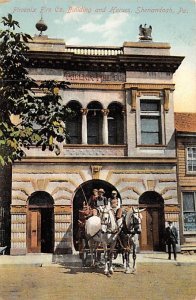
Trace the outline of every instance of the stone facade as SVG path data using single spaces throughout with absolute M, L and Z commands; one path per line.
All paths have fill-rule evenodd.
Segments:
M 83 188 L 88 198 L 92 186 L 105 187 L 107 197 L 112 189 L 117 189 L 123 207 L 136 206 L 140 205 L 146 207 L 145 220 L 144 226 L 146 231 L 141 240 L 141 249 L 159 250 L 163 249 L 162 233 L 156 231 L 156 221 L 159 231 L 163 231 L 166 221 L 172 219 L 179 229 L 179 204 L 177 194 L 176 159 L 174 128 L 173 94 L 174 88 L 172 77 L 183 58 L 169 55 L 169 44 L 148 42 L 128 43 L 119 48 L 95 47 L 88 48 L 66 46 L 62 40 L 49 39 L 45 37 L 36 37 L 30 44 L 30 62 L 28 66 L 30 75 L 38 81 L 50 79 L 61 81 L 69 79 L 71 85 L 69 89 L 61 93 L 64 105 L 74 100 L 81 106 L 81 112 L 88 111 L 89 104 L 93 101 L 100 104 L 103 118 L 102 135 L 104 141 L 100 144 L 88 144 L 87 137 L 87 120 L 82 115 L 82 144 L 66 144 L 62 145 L 61 153 L 57 158 L 53 153 L 34 148 L 27 151 L 27 157 L 20 162 L 14 164 L 12 171 L 11 232 L 11 254 L 34 252 L 42 252 L 42 238 L 37 234 L 40 229 L 40 235 L 46 234 L 41 228 L 45 226 L 42 219 L 47 216 L 46 209 L 52 210 L 52 234 L 52 253 L 74 253 L 78 250 L 75 244 L 75 220 L 79 207 L 77 202 L 81 200 Z M 159 143 L 144 144 L 141 125 L 142 113 L 142 103 L 157 104 L 159 108 L 152 113 L 152 117 L 160 120 L 158 129 Z M 108 143 L 108 113 L 111 103 L 116 103 L 122 106 L 124 143 L 117 145 Z M 51 197 L 53 203 L 49 209 L 45 202 L 40 210 L 30 198 L 40 192 L 44 192 Z M 147 234 L 152 230 L 152 241 L 147 241 Z M 154 221 L 153 229 L 149 229 L 150 224 L 149 217 Z M 146 111 L 143 118 L 149 118 L 150 112 Z M 32 217 L 32 212 L 36 216 L 37 224 Z M 153 197 L 152 204 L 149 197 Z M 36 238 L 31 238 L 34 233 Z

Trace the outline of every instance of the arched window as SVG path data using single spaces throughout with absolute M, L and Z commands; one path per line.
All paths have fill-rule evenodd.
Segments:
M 111 103 L 108 107 L 109 111 L 108 118 L 108 134 L 109 144 L 114 145 L 124 144 L 124 121 L 123 108 L 121 104 L 119 103 Z
M 81 130 L 82 124 L 82 117 L 80 109 L 81 111 L 81 106 L 78 102 L 73 100 L 68 103 L 66 107 L 71 109 L 72 113 L 73 111 L 73 116 L 71 113 L 71 116 L 67 119 L 66 124 L 67 131 L 68 135 L 67 140 L 67 144 L 81 144 L 81 136 L 82 128 Z
M 103 116 L 101 111 L 102 109 L 102 107 L 100 103 L 96 101 L 92 101 L 87 107 L 88 111 L 87 118 L 87 138 L 88 144 L 102 144 L 102 128 Z

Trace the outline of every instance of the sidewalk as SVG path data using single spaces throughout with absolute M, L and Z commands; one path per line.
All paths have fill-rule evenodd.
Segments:
M 29 265 L 41 267 L 42 266 L 58 266 L 59 264 L 67 266 L 73 265 L 82 266 L 82 262 L 78 255 L 65 255 L 43 254 L 26 254 L 28 255 L 20 256 L 0 255 L 0 267 L 7 265 Z M 172 260 L 168 260 L 168 253 L 152 252 L 154 253 L 141 253 L 137 254 L 137 263 L 167 263 L 172 264 L 170 263 L 181 264 L 196 264 L 196 254 L 191 255 L 187 254 L 177 254 L 177 261 Z M 115 264 L 122 264 L 122 259 L 121 255 L 118 255 L 117 259 L 112 261 Z

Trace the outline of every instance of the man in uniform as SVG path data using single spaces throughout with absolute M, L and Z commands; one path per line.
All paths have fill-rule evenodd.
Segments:
M 90 197 L 90 198 L 88 202 L 88 203 L 91 208 L 95 208 L 96 207 L 96 203 L 98 196 L 98 189 L 93 189 L 92 194 Z
M 108 201 L 106 197 L 104 195 L 105 192 L 103 188 L 100 188 L 98 191 L 98 196 L 96 202 L 96 207 L 99 208 L 100 206 L 104 206 L 108 205 Z
M 176 249 L 176 245 L 178 242 L 178 234 L 177 230 L 175 226 L 173 226 L 173 222 L 172 221 L 168 221 L 168 226 L 165 231 L 165 239 L 166 243 L 168 246 L 168 259 L 171 260 L 171 247 L 172 245 L 174 256 L 175 261 L 177 258 Z
M 122 211 L 120 198 L 118 198 L 117 193 L 116 189 L 115 191 L 114 189 L 111 194 L 111 198 L 108 199 L 109 205 L 109 207 L 113 210 L 115 217 L 117 221 L 122 217 Z

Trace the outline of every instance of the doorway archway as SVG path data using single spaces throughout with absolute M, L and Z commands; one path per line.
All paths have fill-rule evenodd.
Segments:
M 140 237 L 140 250 L 160 251 L 164 251 L 165 250 L 164 239 L 165 221 L 164 214 L 164 201 L 160 194 L 156 192 L 152 191 L 147 191 L 140 196 L 139 200 L 139 204 L 140 208 L 145 208 L 145 209 L 142 213 L 143 218 L 142 219 L 142 231 Z
M 54 246 L 54 201 L 50 194 L 46 192 L 42 191 L 35 192 L 29 197 L 28 202 L 27 226 L 27 251 L 31 253 L 52 253 Z
M 91 195 L 94 188 L 98 189 L 103 188 L 105 192 L 104 196 L 110 199 L 112 190 L 116 190 L 116 188 L 111 184 L 105 181 L 97 179 L 95 179 L 83 183 L 83 184 L 79 186 L 75 194 L 73 201 L 73 242 L 75 250 L 78 251 L 78 245 L 77 243 L 78 239 L 77 235 L 78 231 L 78 226 L 79 210 L 83 208 L 83 201 L 88 202 L 89 199 Z M 121 199 L 119 192 L 117 197 Z

